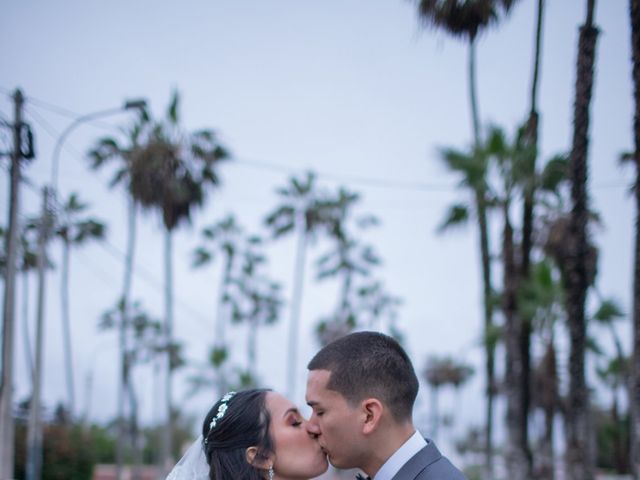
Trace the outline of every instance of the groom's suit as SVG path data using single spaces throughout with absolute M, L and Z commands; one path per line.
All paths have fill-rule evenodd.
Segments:
M 445 457 L 438 450 L 433 441 L 428 440 L 428 444 L 411 458 L 407 463 L 405 463 L 392 480 L 466 480 L 466 477 Z

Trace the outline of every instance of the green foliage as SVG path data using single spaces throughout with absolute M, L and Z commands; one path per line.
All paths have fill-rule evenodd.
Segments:
M 481 31 L 498 22 L 500 15 L 508 13 L 516 0 L 418 0 L 418 10 L 420 19 L 425 25 L 437 28 L 441 28 L 454 37 L 462 37 L 472 41 Z
M 467 382 L 474 375 L 474 370 L 472 366 L 461 361 L 457 361 L 451 357 L 442 357 L 430 356 L 427 360 L 423 373 L 423 378 L 428 384 L 434 388 L 438 388 L 446 385 L 450 385 L 457 388 Z
M 98 463 L 112 463 L 115 459 L 115 440 L 112 434 L 106 429 L 96 425 L 86 428 L 78 424 L 53 422 L 45 424 L 43 432 L 43 459 L 42 480 L 89 480 L 92 476 L 94 465 Z M 16 478 L 25 478 L 26 470 L 26 424 L 19 422 L 16 427 L 15 448 L 15 466 Z
M 444 219 L 438 228 L 438 232 L 443 232 L 448 230 L 453 227 L 464 226 L 468 223 L 470 215 L 468 206 L 463 204 L 456 204 L 449 206 L 446 214 Z
M 611 299 L 605 299 L 600 305 L 598 309 L 594 315 L 593 314 L 593 319 L 601 323 L 606 324 L 614 321 L 625 316 L 619 304 L 615 300 Z
M 616 418 L 609 412 L 601 410 L 597 410 L 591 413 L 595 426 L 597 451 L 596 466 L 601 469 L 619 474 L 624 474 L 629 473 L 629 458 L 628 454 L 629 450 L 628 446 L 630 441 L 629 422 L 628 415 L 622 416 Z
M 209 363 L 214 367 L 212 368 L 217 369 L 221 367 L 223 363 L 227 360 L 228 356 L 228 351 L 226 347 L 214 347 L 210 349 L 209 359 Z

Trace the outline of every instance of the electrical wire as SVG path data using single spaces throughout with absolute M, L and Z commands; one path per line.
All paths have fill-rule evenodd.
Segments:
M 320 178 L 327 180 L 350 183 L 369 187 L 408 191 L 433 192 L 450 192 L 456 189 L 455 185 L 447 184 L 416 182 L 408 182 L 361 176 L 347 175 L 341 175 L 335 173 L 310 169 Z M 301 169 L 287 166 L 273 162 L 263 162 L 241 157 L 234 157 L 230 163 L 258 169 L 265 171 L 270 171 L 292 175 L 299 174 Z M 76 120 L 83 115 L 66 108 L 28 95 L 25 99 L 33 105 Z M 594 184 L 590 188 L 597 189 L 627 188 L 626 184 L 619 183 Z M 96 120 L 90 120 L 86 123 L 113 131 L 118 129 L 112 125 Z M 0 86 L 0 93 L 11 95 L 10 90 Z

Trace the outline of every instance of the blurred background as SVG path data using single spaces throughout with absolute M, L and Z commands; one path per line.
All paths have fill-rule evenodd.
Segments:
M 411 357 L 422 383 L 413 420 L 471 478 L 592 478 L 604 475 L 631 475 L 640 438 L 640 426 L 632 427 L 632 385 L 640 385 L 639 350 L 633 368 L 634 248 L 637 228 L 633 186 L 640 162 L 634 136 L 633 60 L 639 61 L 640 40 L 632 41 L 632 4 L 638 28 L 637 0 L 324 1 L 311 4 L 292 1 L 83 2 L 5 1 L 0 7 L 0 135 L 3 316 L 0 415 L 0 478 L 162 478 L 195 438 L 210 406 L 227 390 L 262 385 L 286 394 L 305 411 L 306 363 L 324 343 L 354 330 L 377 330 L 398 337 Z

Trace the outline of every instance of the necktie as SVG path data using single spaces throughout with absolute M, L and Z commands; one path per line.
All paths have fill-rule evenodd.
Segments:
M 359 480 L 371 480 L 371 478 L 369 477 L 364 477 L 363 475 L 359 474 L 357 474 L 356 479 Z

